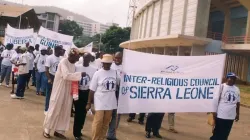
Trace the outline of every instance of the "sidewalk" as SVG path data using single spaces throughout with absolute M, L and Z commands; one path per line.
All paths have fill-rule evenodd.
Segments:
M 0 140 L 46 140 L 42 135 L 43 128 L 42 130 L 44 116 L 43 112 L 44 108 L 44 102 L 45 98 L 41 96 L 36 96 L 34 90 L 32 89 L 26 91 L 24 100 L 18 100 L 10 99 L 10 89 L 2 86 L 0 88 Z M 173 134 L 167 131 L 167 115 L 165 116 L 161 131 L 162 136 L 167 140 L 208 140 L 211 134 L 211 128 L 206 123 L 207 118 L 205 113 L 178 113 L 176 117 L 176 129 L 180 132 L 177 134 Z M 145 136 L 144 126 L 139 125 L 135 119 L 134 123 L 126 123 L 127 115 L 122 116 L 121 122 L 118 131 L 118 140 L 145 140 L 144 134 Z M 242 107 L 241 110 L 241 118 L 240 122 L 234 124 L 234 127 L 230 136 L 229 140 L 250 140 L 250 109 Z M 92 116 L 88 116 L 85 124 L 83 133 L 85 140 L 91 140 L 91 128 Z M 73 118 L 71 121 L 71 130 L 66 133 L 66 135 L 70 140 L 74 140 L 72 130 Z M 55 140 L 54 136 L 51 140 Z

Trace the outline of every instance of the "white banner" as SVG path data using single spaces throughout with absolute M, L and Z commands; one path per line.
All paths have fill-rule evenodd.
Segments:
M 92 53 L 93 43 L 92 41 L 91 43 L 90 43 L 84 47 L 84 51 L 87 52 Z
M 32 27 L 32 29 L 16 29 L 12 27 L 9 25 L 7 25 L 7 27 L 5 31 L 5 37 L 4 44 L 7 45 L 8 43 L 12 43 L 14 46 L 14 47 L 21 46 L 25 46 L 25 44 L 29 42 L 29 44 L 33 44 L 34 43 L 34 39 L 33 35 L 34 31 Z
M 39 44 L 41 48 L 41 46 L 49 47 L 53 48 L 58 45 L 61 45 L 67 50 L 71 48 L 73 41 L 73 36 L 70 36 L 62 34 L 46 29 L 41 26 L 36 39 L 36 44 Z
M 120 94 L 119 98 L 118 113 L 139 113 L 184 112 L 214 112 L 216 109 L 216 105 L 218 102 L 218 98 L 220 87 L 222 80 L 226 54 L 209 56 L 171 56 L 142 53 L 129 50 L 124 50 L 123 61 L 123 76 L 121 79 Z

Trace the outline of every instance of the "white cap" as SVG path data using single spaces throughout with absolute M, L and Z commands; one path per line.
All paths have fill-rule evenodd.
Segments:
M 47 47 L 43 46 L 41 46 L 40 48 L 40 52 L 42 50 L 47 50 Z

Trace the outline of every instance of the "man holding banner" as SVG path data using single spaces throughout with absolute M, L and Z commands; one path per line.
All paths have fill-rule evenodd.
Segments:
M 224 71 L 225 59 L 225 54 L 210 56 L 174 56 L 156 55 L 137 52 L 129 50 L 124 50 L 123 65 L 123 71 L 125 74 L 121 81 L 119 102 L 118 109 L 118 113 L 140 113 L 138 112 L 153 113 L 178 112 L 214 112 L 216 109 L 216 101 L 218 104 L 218 96 Z M 151 131 L 153 131 L 150 123 L 146 129 L 151 127 Z M 162 119 L 162 115 L 158 118 Z M 155 128 L 156 132 L 159 129 Z M 133 59 L 135 58 L 141 58 L 139 59 Z

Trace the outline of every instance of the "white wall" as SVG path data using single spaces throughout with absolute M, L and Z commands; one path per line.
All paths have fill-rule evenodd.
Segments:
M 134 39 L 140 39 L 159 36 L 163 36 L 181 34 L 185 35 L 202 37 L 206 37 L 207 28 L 209 15 L 209 9 L 211 0 L 154 0 L 148 1 L 150 0 L 145 0 L 146 6 L 139 8 L 138 12 L 135 16 L 135 19 L 133 24 L 133 28 L 132 35 Z

